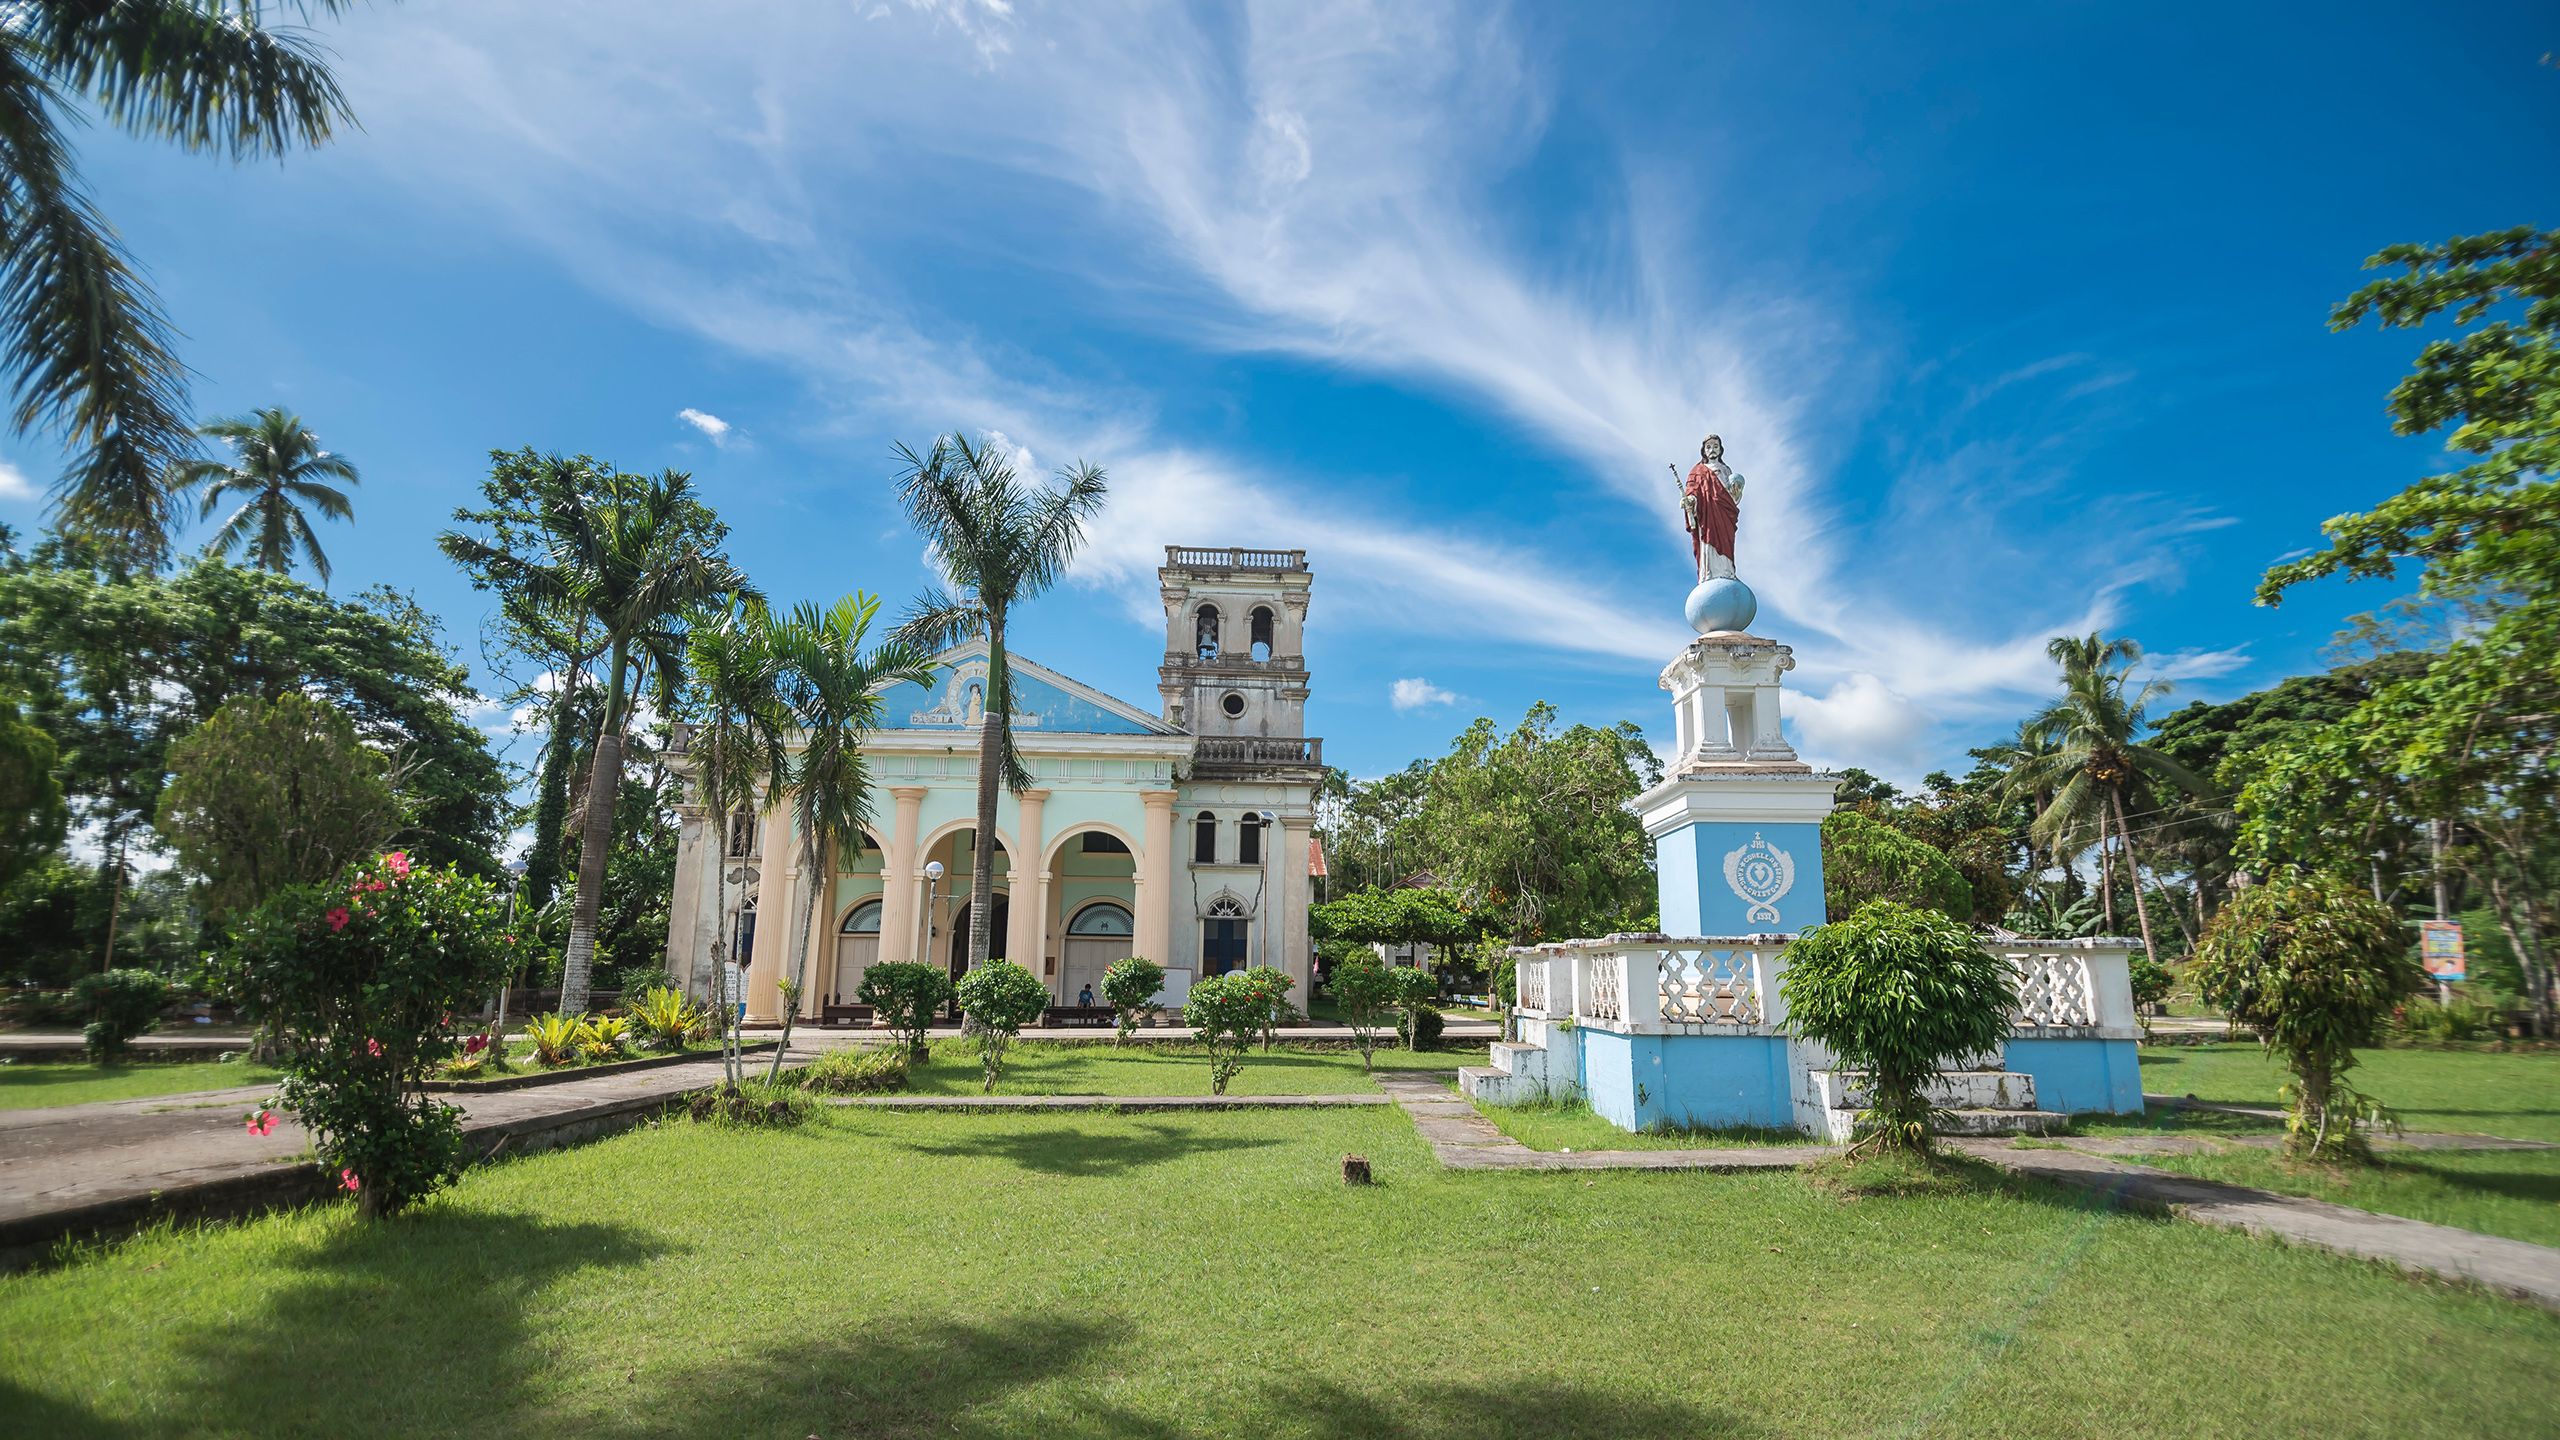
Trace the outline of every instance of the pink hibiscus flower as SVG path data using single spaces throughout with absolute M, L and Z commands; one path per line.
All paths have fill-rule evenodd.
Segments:
M 349 1192 L 357 1192 L 360 1188 L 360 1181 L 355 1171 L 351 1168 L 342 1168 L 340 1175 L 340 1184 L 342 1189 Z
M 272 1133 L 279 1121 L 271 1111 L 259 1109 L 249 1113 L 246 1125 L 247 1132 L 254 1136 L 263 1137 Z
M 378 1039 L 368 1038 L 366 1042 L 367 1051 L 370 1057 L 379 1058 L 384 1054 L 383 1048 Z
M 333 908 L 324 916 L 333 932 L 342 932 L 351 919 L 350 911 L 343 906 Z
M 386 867 L 395 877 L 405 877 L 412 868 L 410 860 L 405 851 L 394 851 L 384 857 Z

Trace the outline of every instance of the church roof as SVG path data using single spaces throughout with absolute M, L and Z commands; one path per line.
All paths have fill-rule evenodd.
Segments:
M 1013 721 L 1018 744 L 1033 742 L 1040 734 L 1086 734 L 1171 737 L 1185 733 L 1146 711 L 1009 650 L 1008 659 L 1013 685 Z M 982 718 L 988 644 L 981 638 L 952 647 L 933 658 L 937 675 L 933 686 L 899 685 L 882 691 L 885 729 L 918 731 L 974 731 Z

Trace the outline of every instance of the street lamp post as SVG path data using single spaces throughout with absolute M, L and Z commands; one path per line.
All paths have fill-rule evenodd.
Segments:
M 928 882 L 927 900 L 918 921 L 922 934 L 917 946 L 916 958 L 921 963 L 931 963 L 932 943 L 934 931 L 933 920 L 939 881 L 946 872 L 946 867 L 938 860 L 931 860 L 924 866 L 924 875 Z
M 1257 816 L 1262 832 L 1262 862 L 1265 871 L 1262 908 L 1265 916 L 1263 948 L 1266 963 L 1278 968 L 1271 958 L 1273 937 L 1284 920 L 1272 918 L 1283 914 L 1285 907 L 1275 894 L 1277 882 L 1273 874 L 1275 863 L 1277 816 L 1270 809 L 1259 811 Z

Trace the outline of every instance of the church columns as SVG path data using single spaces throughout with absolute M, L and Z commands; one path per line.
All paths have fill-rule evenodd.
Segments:
M 1307 919 L 1310 880 L 1309 865 L 1312 817 L 1283 816 L 1280 823 L 1281 847 L 1278 855 L 1280 904 L 1275 922 L 1283 928 L 1282 969 L 1297 982 L 1297 1002 L 1302 1010 L 1311 998 L 1313 986 Z
M 914 960 L 917 890 L 921 861 L 917 853 L 920 808 L 927 791 L 923 786 L 891 787 L 895 815 L 883 862 L 883 902 L 878 962 Z
M 1008 858 L 1007 932 L 1003 954 L 1045 981 L 1041 956 L 1042 857 L 1044 845 L 1043 812 L 1049 791 L 1035 788 L 1022 791 L 1018 798 L 1019 812 L 1015 846 Z
M 803 899 L 798 892 L 797 857 L 787 795 L 776 794 L 773 808 L 763 816 L 756 931 L 750 960 L 746 999 L 750 1021 L 774 1022 L 779 1019 L 778 981 L 788 960 L 790 939 Z
M 1169 790 L 1141 791 L 1144 814 L 1142 843 L 1134 876 L 1134 953 L 1163 965 L 1170 961 L 1172 912 L 1174 907 L 1173 867 L 1175 791 Z
M 676 864 L 669 908 L 668 969 L 679 991 L 693 996 L 703 993 L 696 970 L 705 962 L 707 926 L 703 922 L 708 867 L 725 863 L 725 845 L 710 842 L 704 806 L 689 802 L 676 805 L 679 827 Z

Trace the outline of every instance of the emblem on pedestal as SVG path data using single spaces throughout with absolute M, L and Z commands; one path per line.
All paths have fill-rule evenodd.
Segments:
M 1752 841 L 1728 853 L 1723 859 L 1723 873 L 1731 890 L 1748 904 L 1746 919 L 1750 922 L 1782 923 L 1776 902 L 1791 889 L 1795 875 L 1792 857 L 1755 832 Z

